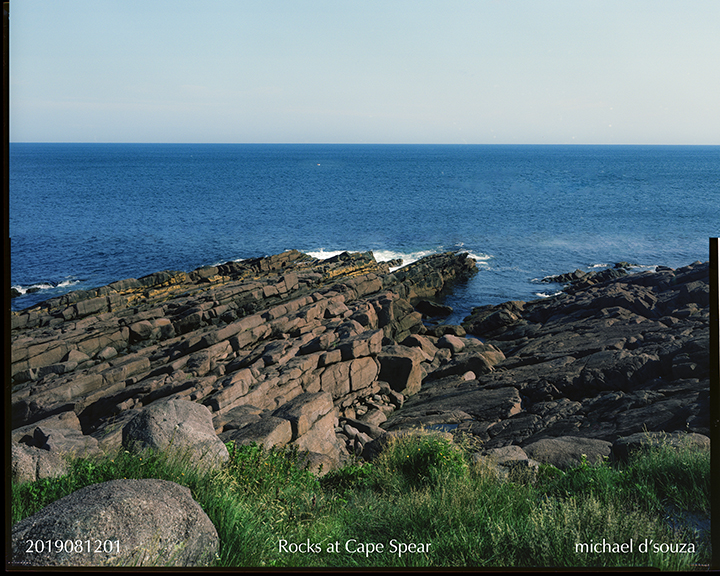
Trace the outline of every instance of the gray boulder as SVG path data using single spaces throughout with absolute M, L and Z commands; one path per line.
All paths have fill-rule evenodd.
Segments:
M 528 458 L 527 454 L 519 446 L 513 445 L 509 445 L 503 447 L 487 450 L 484 455 L 478 454 L 473 455 L 473 461 L 482 466 L 490 466 L 498 478 L 502 481 L 525 482 L 533 482 L 537 479 L 537 475 L 539 470 L 539 462 Z
M 102 454 L 97 439 L 82 433 L 78 419 L 74 412 L 64 412 L 45 419 L 35 424 L 19 428 L 12 432 L 12 479 L 19 483 L 64 475 L 67 471 L 67 457 L 85 457 Z
M 596 464 L 600 462 L 611 454 L 612 445 L 609 441 L 570 436 L 542 439 L 525 446 L 524 450 L 529 457 L 540 462 L 551 464 L 561 469 L 566 469 L 579 466 L 584 459 L 591 464 Z
M 36 427 L 33 436 L 33 445 L 38 448 L 62 455 L 71 455 L 77 457 L 84 457 L 101 454 L 98 441 L 94 437 L 82 434 L 82 432 L 66 428 L 62 429 L 42 427 Z
M 67 465 L 66 461 L 60 454 L 46 450 L 12 441 L 11 451 L 12 455 L 11 472 L 12 482 L 19 484 L 45 478 L 50 478 L 64 475 L 67 471 Z
M 190 401 L 174 399 L 155 403 L 146 408 L 125 425 L 122 432 L 122 445 L 127 449 L 141 450 L 149 448 L 165 451 L 169 450 L 183 456 L 188 455 L 194 464 L 213 466 L 217 466 L 229 459 L 229 454 L 223 442 L 216 435 L 210 411 L 206 406 Z
M 208 566 L 215 560 L 219 545 L 218 535 L 211 521 L 192 497 L 189 489 L 168 481 L 152 479 L 138 480 L 116 480 L 89 486 L 60 499 L 15 525 L 12 530 L 12 567 L 68 566 L 79 567 L 129 567 L 168 566 L 181 567 Z
M 234 442 L 238 445 L 246 445 L 254 443 L 261 445 L 267 450 L 271 449 L 274 446 L 282 447 L 292 441 L 293 435 L 292 427 L 290 421 L 285 419 L 273 416 L 266 416 L 239 429 L 232 429 L 221 433 L 220 438 L 226 442 Z

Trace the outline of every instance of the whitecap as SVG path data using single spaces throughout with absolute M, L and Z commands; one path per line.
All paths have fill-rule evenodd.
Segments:
M 467 252 L 468 256 L 476 261 L 477 265 L 485 267 L 489 267 L 488 261 L 494 258 L 492 255 L 482 253 L 478 254 L 471 252 Z
M 425 250 L 405 253 L 401 252 L 386 250 L 373 251 L 378 262 L 383 262 L 400 259 L 403 263 L 402 266 L 405 266 L 421 259 L 427 256 L 438 253 L 436 250 Z
M 547 293 L 537 292 L 533 294 L 541 298 L 550 298 L 559 295 L 563 293 L 562 291 L 556 291 L 558 292 L 551 293 Z
M 323 248 L 317 251 L 309 251 L 303 252 L 314 258 L 321 260 L 325 260 L 333 257 L 343 253 L 345 250 L 329 251 Z
M 413 252 L 408 253 L 404 252 L 389 250 L 371 250 L 377 262 L 385 262 L 400 259 L 403 261 L 403 266 L 416 261 L 427 256 L 438 252 L 434 250 L 429 250 Z M 319 250 L 306 251 L 305 253 L 319 260 L 325 260 L 346 252 L 358 252 L 358 250 L 327 250 L 323 248 Z
M 435 249 L 420 250 L 411 252 L 405 252 L 396 250 L 384 249 L 371 250 L 377 262 L 387 262 L 395 260 L 402 260 L 402 265 L 389 268 L 391 272 L 415 262 L 425 257 L 435 254 L 441 253 L 445 251 L 442 247 Z M 319 250 L 306 251 L 305 253 L 319 260 L 323 260 L 331 258 L 345 252 L 357 252 L 357 250 L 327 250 L 323 248 Z M 479 266 L 488 267 L 488 262 L 494 256 L 482 253 L 473 253 L 465 250 L 460 252 L 467 253 L 469 257 L 474 259 Z

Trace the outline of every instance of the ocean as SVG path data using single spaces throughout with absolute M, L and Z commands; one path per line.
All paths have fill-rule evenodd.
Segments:
M 86 289 L 163 270 L 192 270 L 201 266 L 273 254 L 294 248 L 323 259 L 343 251 L 373 251 L 377 260 L 403 259 L 406 264 L 428 254 L 451 250 L 466 251 L 477 260 L 479 273 L 444 299 L 456 311 L 448 321 L 459 322 L 473 306 L 546 297 L 558 291 L 561 286 L 539 282 L 544 277 L 580 269 L 586 271 L 627 260 L 641 270 L 661 265 L 677 267 L 709 259 L 708 238 L 720 236 L 720 146 L 355 145 L 209 144 L 63 144 L 11 143 L 9 151 L 9 225 L 11 241 L 11 284 L 21 295 L 12 299 L 12 309 L 22 309 L 71 290 Z

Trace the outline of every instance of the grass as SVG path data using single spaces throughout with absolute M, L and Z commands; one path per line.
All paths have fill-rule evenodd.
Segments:
M 70 473 L 59 478 L 39 480 L 13 487 L 12 520 L 14 524 L 55 500 L 89 484 L 120 478 L 161 478 L 187 486 L 213 522 L 221 539 L 218 567 L 649 567 L 667 570 L 690 570 L 697 564 L 708 564 L 711 556 L 706 535 L 667 522 L 670 507 L 677 514 L 710 514 L 710 452 L 665 446 L 635 454 L 627 464 L 582 465 L 566 472 L 542 465 L 536 481 L 500 481 L 490 463 L 472 464 L 468 453 L 438 436 L 422 434 L 397 439 L 372 463 L 354 462 L 319 479 L 296 466 L 298 454 L 252 446 L 230 447 L 230 462 L 219 471 L 194 470 L 188 459 L 172 458 L 162 453 L 133 454 L 124 450 L 102 460 L 82 459 L 72 461 Z M 640 549 L 647 540 L 648 550 Z

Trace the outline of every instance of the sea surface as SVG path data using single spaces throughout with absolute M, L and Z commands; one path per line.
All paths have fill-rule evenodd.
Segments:
M 11 240 L 11 283 L 22 295 L 12 300 L 12 309 L 21 309 L 72 290 L 90 288 L 163 270 L 193 270 L 197 267 L 277 253 L 294 248 L 317 257 L 329 257 L 341 251 L 373 251 L 378 260 L 401 258 L 408 263 L 428 254 L 451 250 L 465 251 L 478 261 L 479 273 L 444 299 L 457 310 L 449 321 L 460 321 L 473 306 L 546 297 L 558 291 L 561 286 L 539 282 L 544 277 L 580 269 L 586 271 L 627 260 L 642 270 L 661 265 L 678 267 L 709 258 L 709 238 L 720 236 L 720 146 L 309 145 L 207 144 L 63 144 L 11 143 L 9 153 L 9 225 Z

